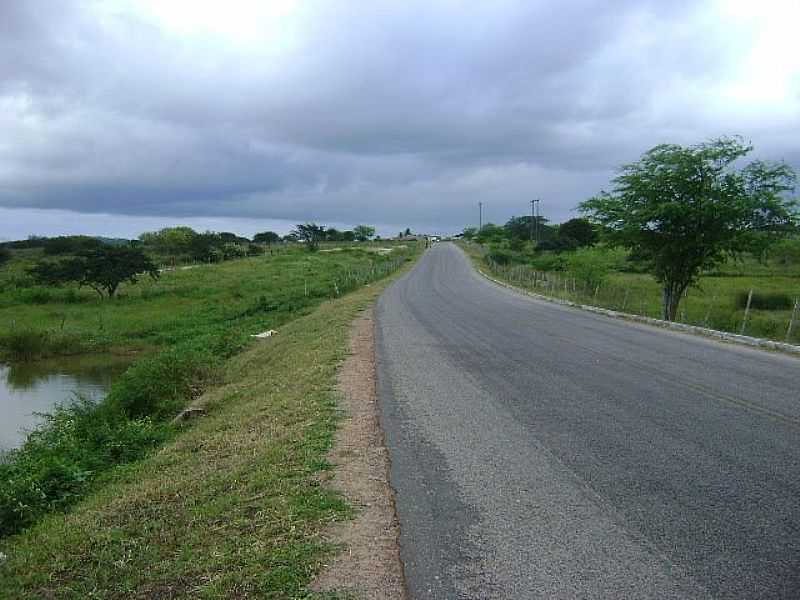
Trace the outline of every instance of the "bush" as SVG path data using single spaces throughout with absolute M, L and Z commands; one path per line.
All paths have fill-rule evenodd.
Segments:
M 211 350 L 206 344 L 195 342 L 191 344 L 180 344 L 156 355 L 139 360 L 118 379 L 106 401 L 118 405 L 129 418 L 138 418 L 147 416 L 159 419 L 174 417 L 200 387 L 202 383 L 211 378 L 216 361 Z
M 53 300 L 53 294 L 52 290 L 44 287 L 32 287 L 21 291 L 18 295 L 20 302 L 24 304 L 47 304 Z
M 25 330 L 13 330 L 1 336 L 0 337 L 0 347 L 4 348 L 12 360 L 23 361 L 27 361 L 34 360 L 42 356 L 47 346 L 47 333 L 42 331 L 38 331 L 27 329 Z
M 238 243 L 225 243 L 222 247 L 222 252 L 224 260 L 229 260 L 239 258 L 243 258 L 247 256 L 247 247 Z
M 593 290 L 602 284 L 608 275 L 617 265 L 617 258 L 614 253 L 602 249 L 582 248 L 567 257 L 567 268 L 572 275 L 585 289 Z
M 93 474 L 104 469 L 140 458 L 151 448 L 164 441 L 169 431 L 163 426 L 157 426 L 148 418 L 132 420 L 102 405 L 98 407 L 88 400 L 78 398 L 72 403 L 57 407 L 41 426 L 31 433 L 23 446 L 10 452 L 7 460 L 0 464 L 0 518 L 0 536 L 12 534 L 32 523 L 41 515 L 52 510 L 63 510 L 84 494 L 91 483 Z
M 42 243 L 45 255 L 55 255 L 76 254 L 83 251 L 99 249 L 104 246 L 103 242 L 99 239 L 87 236 L 76 235 L 74 236 L 63 236 L 45 239 Z
M 547 251 L 559 253 L 573 251 L 579 247 L 579 243 L 575 240 L 568 237 L 560 236 L 552 239 L 539 242 L 536 247 L 537 252 Z
M 557 254 L 548 252 L 544 252 L 536 255 L 530 262 L 531 266 L 536 270 L 541 271 L 564 271 L 566 267 L 566 260 L 561 256 Z
M 506 265 L 512 262 L 513 257 L 513 253 L 509 250 L 501 247 L 493 247 L 487 255 L 490 260 L 495 263 L 499 265 Z
M 769 255 L 778 265 L 787 266 L 800 265 L 800 239 L 786 239 L 776 243 L 769 249 Z
M 792 309 L 794 302 L 790 295 L 783 293 L 761 293 L 753 292 L 751 303 L 751 308 L 762 310 L 788 310 Z M 735 304 L 738 308 L 745 309 L 747 305 L 749 293 L 743 291 L 736 294 Z

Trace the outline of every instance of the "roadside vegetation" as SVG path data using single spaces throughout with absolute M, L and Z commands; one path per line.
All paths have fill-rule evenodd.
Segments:
M 126 472 L 125 467 L 145 457 L 167 441 L 176 439 L 175 416 L 188 404 L 221 383 L 238 383 L 230 377 L 230 360 L 253 343 L 251 335 L 275 328 L 281 337 L 294 335 L 282 329 L 287 323 L 312 312 L 325 301 L 338 299 L 399 269 L 417 253 L 416 245 L 341 245 L 311 253 L 302 244 L 292 244 L 278 253 L 166 271 L 159 278 L 121 283 L 117 294 L 100 296 L 75 282 L 59 287 L 37 285 L 26 276 L 44 255 L 42 248 L 15 249 L 2 271 L 4 287 L 0 290 L 0 351 L 5 360 L 34 360 L 49 355 L 106 352 L 138 355 L 138 359 L 115 383 L 105 401 L 97 405 L 78 400 L 56 409 L 22 447 L 7 454 L 0 466 L 0 536 L 8 536 L 33 525 L 49 513 L 66 511 L 84 496 Z M 266 383 L 274 376 L 273 366 L 265 365 L 252 373 L 235 372 Z M 295 339 L 285 341 L 297 352 L 302 352 Z M 315 358 L 311 352 L 304 363 L 307 367 Z M 77 255 L 95 250 L 77 249 Z
M 384 284 L 378 283 L 317 306 L 305 316 L 285 322 L 277 336 L 252 344 L 221 366 L 216 376 L 216 385 L 194 402 L 208 413 L 170 433 L 168 443 L 138 462 L 105 473 L 103 484 L 66 514 L 51 514 L 22 533 L 0 541 L 0 598 L 287 598 L 312 597 L 305 588 L 321 563 L 334 549 L 323 540 L 322 531 L 331 521 L 348 518 L 350 510 L 340 497 L 320 484 L 319 471 L 329 468 L 325 460 L 338 417 L 333 388 L 336 368 L 345 355 L 349 326 L 355 316 L 378 296 Z
M 469 228 L 462 233 L 472 256 L 498 277 L 541 294 L 626 312 L 794 343 L 800 341 L 800 239 L 796 203 L 786 196 L 793 190 L 795 175 L 787 165 L 756 161 L 739 166 L 752 149 L 736 138 L 725 138 L 694 146 L 661 145 L 646 153 L 639 162 L 623 166 L 611 192 L 604 192 L 579 206 L 587 218 L 573 219 L 560 225 L 548 225 L 546 218 L 514 217 L 503 226 L 488 224 L 479 231 Z
M 68 238 L 37 239 L 9 244 L 12 257 L 0 270 L 0 360 L 14 360 L 103 351 L 128 352 L 162 347 L 193 336 L 211 321 L 223 327 L 246 316 L 260 317 L 265 329 L 285 314 L 338 292 L 343 293 L 365 278 L 364 269 L 386 262 L 378 250 L 388 247 L 386 242 L 358 243 L 324 241 L 320 255 L 306 252 L 308 246 L 294 242 L 276 242 L 254 243 L 225 259 L 191 262 L 191 254 L 181 254 L 198 238 L 216 237 L 220 254 L 225 247 L 226 234 L 190 234 L 191 229 L 180 227 L 140 236 L 148 242 L 132 246 L 121 240 L 98 246 L 79 235 Z M 155 242 L 152 238 L 170 238 L 177 233 L 185 236 L 182 251 L 178 242 Z M 93 286 L 99 286 L 104 296 L 113 291 L 113 302 L 100 299 Z M 121 271 L 115 257 L 121 253 L 129 259 Z M 96 265 L 98 256 L 107 258 L 105 272 Z M 344 250 L 331 262 L 326 250 Z

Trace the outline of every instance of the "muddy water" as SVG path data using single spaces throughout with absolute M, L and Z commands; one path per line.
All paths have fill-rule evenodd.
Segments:
M 0 452 L 19 446 L 24 440 L 26 431 L 36 426 L 42 419 L 34 414 L 51 411 L 57 404 L 67 402 L 79 394 L 96 402 L 104 398 L 113 382 L 131 363 L 131 357 L 99 356 L 72 357 L 0 366 Z

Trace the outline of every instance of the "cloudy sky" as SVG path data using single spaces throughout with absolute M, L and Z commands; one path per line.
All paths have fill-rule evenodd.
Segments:
M 386 234 L 407 227 L 445 233 L 477 221 L 477 202 L 484 202 L 486 219 L 498 222 L 527 211 L 529 199 L 540 197 L 542 213 L 557 222 L 567 219 L 578 202 L 606 187 L 615 167 L 661 142 L 693 143 L 724 134 L 740 134 L 754 143 L 758 157 L 785 160 L 800 170 L 800 2 L 793 0 L 648 1 L 642 0 L 354 1 L 52 0 L 2 0 L 0 14 L 0 240 L 33 234 L 84 233 L 128 236 L 175 223 L 248 234 L 268 228 L 285 231 L 295 222 L 310 220 L 328 224 L 372 223 Z

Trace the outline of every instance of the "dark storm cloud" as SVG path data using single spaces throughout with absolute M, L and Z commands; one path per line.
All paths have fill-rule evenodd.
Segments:
M 265 28 L 263 38 L 254 40 L 210 33 L 177 34 L 142 10 L 110 9 L 82 2 L 0 2 L 0 90 L 0 206 L 50 208 L 129 215 L 212 216 L 417 224 L 442 229 L 457 228 L 471 218 L 477 200 L 493 207 L 495 221 L 523 211 L 529 198 L 543 196 L 553 219 L 565 218 L 576 203 L 606 185 L 612 168 L 662 141 L 693 142 L 724 133 L 745 133 L 771 157 L 798 161 L 785 116 L 763 119 L 752 111 L 732 111 L 721 91 L 747 53 L 748 33 L 733 24 L 719 26 L 708 5 L 695 2 L 583 2 L 403 3 L 305 3 L 280 28 Z

